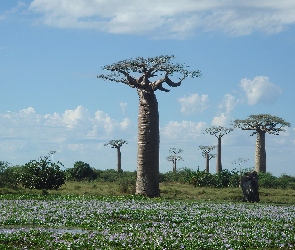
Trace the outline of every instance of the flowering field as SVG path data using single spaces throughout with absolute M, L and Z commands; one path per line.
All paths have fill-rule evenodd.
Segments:
M 260 204 L 169 201 L 158 199 L 150 199 L 132 196 L 124 197 L 110 197 L 72 196 L 1 196 L 0 201 L 0 249 L 295 249 L 295 206 L 280 206 Z

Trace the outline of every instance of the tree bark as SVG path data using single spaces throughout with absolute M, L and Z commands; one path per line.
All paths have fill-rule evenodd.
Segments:
M 221 136 L 219 136 L 218 139 L 217 152 L 217 156 L 216 169 L 216 173 L 218 173 L 222 171 L 221 155 Z
M 173 160 L 173 173 L 177 172 L 176 171 L 176 163 L 177 161 L 175 157 Z
M 206 154 L 206 173 L 209 173 L 209 162 L 210 158 L 209 160 L 209 154 Z
M 120 147 L 118 147 L 117 150 L 117 172 L 121 172 L 122 171 L 121 166 L 121 154 Z
M 138 146 L 137 167 L 137 171 L 136 194 L 144 195 L 150 197 L 156 197 L 160 196 L 159 183 L 159 124 L 158 103 L 155 95 L 153 91 L 146 91 L 143 89 L 138 89 L 139 101 L 138 129 Z
M 258 172 L 266 172 L 266 160 L 265 141 L 265 134 L 267 134 L 263 131 L 257 131 L 256 145 L 255 162 L 255 171 Z

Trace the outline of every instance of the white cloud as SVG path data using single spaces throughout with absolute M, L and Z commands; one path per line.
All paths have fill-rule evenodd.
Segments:
M 226 114 L 229 114 L 236 106 L 239 102 L 240 101 L 235 98 L 235 97 L 230 94 L 225 94 L 221 102 L 218 107 Z
M 161 129 L 161 136 L 163 136 L 168 139 L 176 139 L 181 141 L 193 139 L 202 134 L 203 134 L 203 130 L 207 127 L 205 122 L 199 122 L 197 123 L 189 121 L 184 121 L 180 122 L 170 121 L 166 126 Z
M 246 96 L 247 102 L 250 105 L 254 105 L 259 103 L 272 104 L 277 100 L 280 95 L 282 91 L 279 87 L 270 82 L 268 77 L 262 76 L 257 76 L 252 80 L 246 78 L 241 80 L 240 86 L 241 86 L 244 91 Z
M 127 103 L 120 102 L 120 106 L 122 110 L 123 115 L 125 115 L 126 111 Z
M 197 29 L 208 31 L 215 31 L 227 33 L 233 35 L 248 35 L 255 31 L 260 31 L 271 34 L 280 32 L 295 23 L 295 4 L 293 0 L 270 1 L 269 0 L 251 1 L 241 1 L 231 0 L 227 1 L 207 0 L 196 1 L 194 0 L 143 0 L 139 1 L 129 0 L 90 0 L 86 1 L 58 0 L 33 0 L 30 5 L 30 10 L 39 13 L 43 16 L 43 20 L 47 25 L 65 28 L 97 29 L 98 30 L 112 33 L 143 34 L 151 34 L 154 36 L 167 36 L 175 38 L 182 38 L 191 35 Z
M 219 112 L 218 116 L 214 117 L 212 120 L 212 126 L 221 126 L 226 127 L 230 126 L 230 122 L 231 120 L 230 115 L 233 110 L 239 102 L 235 97 L 230 94 L 225 94 L 221 102 L 218 106 L 219 110 Z
M 212 126 L 218 126 L 227 127 L 229 125 L 230 121 L 230 117 L 228 116 L 223 113 L 222 113 L 217 116 L 213 118 L 212 122 Z
M 191 94 L 188 96 L 187 97 L 185 96 L 181 98 L 178 98 L 178 101 L 181 105 L 181 112 L 186 115 L 204 111 L 208 106 L 208 95 L 203 95 L 199 96 L 196 92 L 196 94 Z
M 73 110 L 67 110 L 62 114 L 57 113 L 42 115 L 37 113 L 34 108 L 30 107 L 19 111 L 20 112 L 7 112 L 4 114 L 0 114 L 0 138 L 2 147 L 6 143 L 5 149 L 2 148 L 3 150 L 27 147 L 30 146 L 29 150 L 33 150 L 41 145 L 45 146 L 51 144 L 62 145 L 81 145 L 80 140 L 85 142 L 92 140 L 104 140 L 113 139 L 114 136 L 121 136 L 121 133 L 129 128 L 131 123 L 127 117 L 121 122 L 117 121 L 102 111 L 96 111 L 93 117 L 88 110 L 81 106 L 79 106 Z M 75 148 L 77 147 L 70 146 L 67 148 Z

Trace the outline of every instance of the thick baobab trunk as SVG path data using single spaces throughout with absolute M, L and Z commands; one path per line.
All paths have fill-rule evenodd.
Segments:
M 221 137 L 218 137 L 217 153 L 217 157 L 216 168 L 216 173 L 218 173 L 222 171 L 221 155 Z
M 149 197 L 157 197 L 160 195 L 159 184 L 159 124 L 158 103 L 155 94 L 152 92 L 146 92 L 143 90 L 138 90 L 139 98 L 138 132 L 138 145 L 137 168 L 137 175 L 136 190 L 136 194 L 145 195 Z
M 177 172 L 176 171 L 176 162 L 177 162 L 176 158 L 174 159 L 173 160 L 173 173 Z
M 206 154 L 206 173 L 209 173 L 209 163 L 210 159 L 209 158 L 209 154 Z
M 255 162 L 255 171 L 258 172 L 266 172 L 266 160 L 265 141 L 265 132 L 263 131 L 257 131 L 256 145 Z
M 121 154 L 120 147 L 118 147 L 117 150 L 117 172 L 121 172 L 122 171 L 121 166 Z

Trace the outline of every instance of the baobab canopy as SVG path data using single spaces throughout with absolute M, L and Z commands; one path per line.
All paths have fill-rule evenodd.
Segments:
M 201 75 L 200 70 L 194 71 L 188 71 L 189 66 L 182 64 L 175 64 L 170 61 L 175 58 L 173 55 L 160 56 L 149 58 L 138 57 L 134 59 L 129 59 L 120 61 L 116 63 L 102 67 L 103 70 L 108 70 L 113 72 L 107 75 L 102 74 L 97 77 L 107 80 L 124 83 L 128 85 L 133 88 L 142 88 L 152 90 L 154 91 L 158 89 L 162 91 L 169 92 L 170 90 L 163 87 L 162 85 L 165 81 L 170 87 L 175 87 L 180 86 L 181 82 L 188 76 L 193 77 L 197 77 Z M 180 77 L 178 82 L 174 82 L 167 76 L 175 74 L 176 72 Z M 154 82 L 149 82 L 148 79 L 158 76 L 156 73 L 165 76 Z M 131 76 L 131 74 L 135 72 L 141 74 L 136 80 L 136 76 Z
M 238 119 L 234 121 L 236 127 L 240 128 L 243 130 L 254 130 L 252 134 L 250 135 L 252 136 L 258 133 L 259 131 L 268 133 L 270 134 L 279 135 L 279 132 L 281 132 L 285 131 L 284 127 L 290 127 L 291 125 L 290 123 L 279 117 L 270 115 L 268 114 L 259 114 L 257 115 L 251 115 L 246 119 L 242 120 L 238 120 Z

